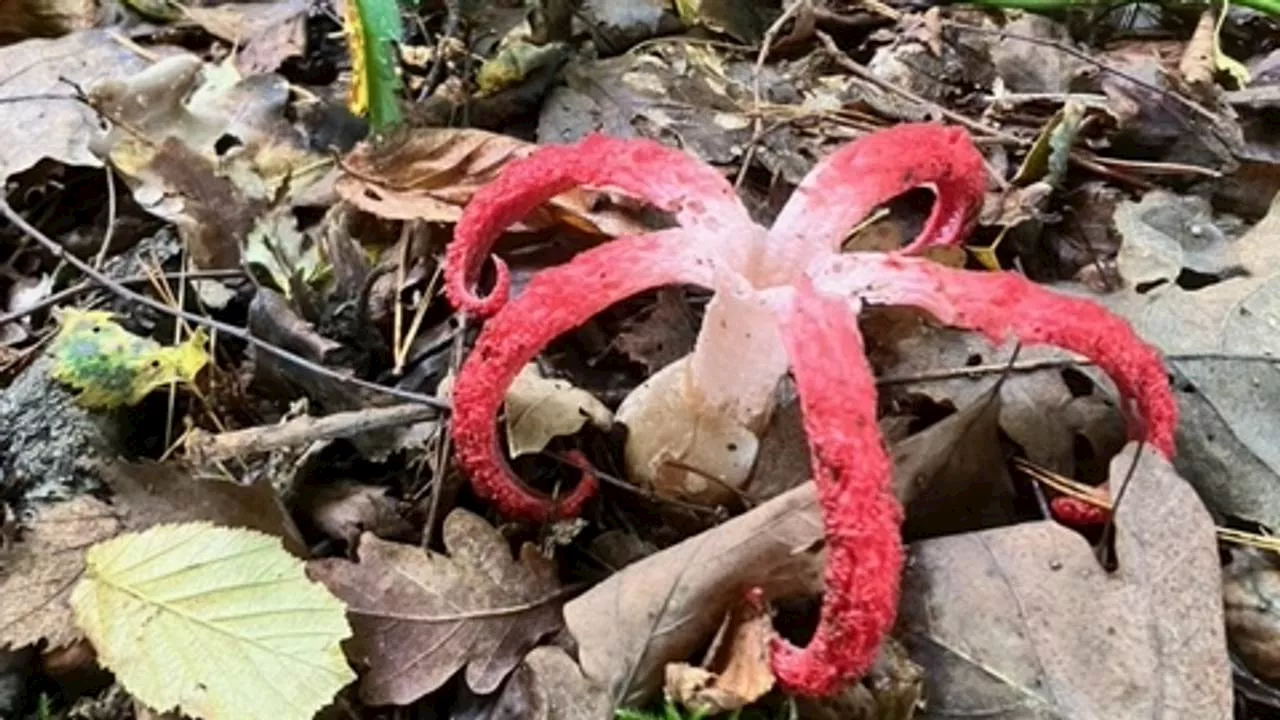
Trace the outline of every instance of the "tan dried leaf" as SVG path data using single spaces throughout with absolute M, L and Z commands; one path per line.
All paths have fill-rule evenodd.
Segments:
M 392 220 L 422 219 L 434 222 L 454 222 L 460 217 L 462 209 L 478 189 L 492 181 L 507 162 L 528 155 L 537 146 L 509 136 L 470 128 L 424 128 L 415 130 L 400 143 L 376 147 L 364 142 L 348 155 L 342 165 L 348 172 L 336 182 L 336 189 L 341 197 L 364 211 Z M 611 236 L 646 231 L 645 226 L 626 215 L 612 210 L 594 211 L 591 194 L 582 190 L 571 190 L 558 196 L 531 214 L 512 229 L 542 228 L 559 223 L 566 223 L 588 232 Z
M 674 662 L 666 667 L 665 696 L 685 707 L 712 715 L 738 710 L 756 701 L 771 690 L 776 680 L 769 665 L 769 638 L 774 634 L 770 621 L 762 606 L 757 607 L 745 602 L 729 619 L 726 642 L 717 648 L 710 666 L 716 671 Z
M 305 49 L 305 14 L 308 6 L 306 0 L 285 0 L 284 2 L 236 3 L 207 7 L 181 6 L 188 17 L 212 35 L 236 46 L 235 66 L 245 75 L 274 72 L 286 58 L 295 55 L 302 55 Z
M 1101 566 L 1085 538 L 1050 520 L 925 541 L 914 546 L 904 579 L 900 625 L 914 660 L 925 668 L 930 703 L 922 718 L 973 716 L 1095 718 L 1231 718 L 1232 676 L 1227 656 L 1222 603 L 1222 581 L 1213 520 L 1191 487 L 1159 455 L 1146 449 L 1129 475 L 1139 445 L 1132 443 L 1111 463 L 1111 487 L 1129 483 L 1115 516 L 1115 550 L 1119 568 L 1110 574 Z
M 1198 94 L 1203 96 L 1214 87 L 1215 59 L 1215 29 L 1214 10 L 1206 9 L 1201 15 L 1194 31 L 1185 48 L 1179 63 L 1179 72 L 1186 83 Z
M 129 461 L 101 459 L 94 462 L 96 471 L 114 493 L 114 507 L 129 530 L 140 531 L 159 524 L 206 521 L 222 526 L 255 530 L 281 539 L 286 550 L 300 557 L 306 557 L 308 548 L 284 504 L 268 479 L 262 477 L 247 485 L 227 481 L 219 477 L 203 477 L 192 473 L 191 469 L 178 462 Z
M 81 637 L 67 600 L 71 590 L 84 571 L 84 553 L 93 544 L 113 537 L 123 530 L 123 523 L 109 505 L 89 496 L 82 496 L 49 506 L 41 512 L 24 539 L 0 555 L 0 648 L 19 648 L 46 639 L 50 648 L 66 646 Z
M 85 30 L 54 39 L 32 39 L 0 47 L 0 98 L 24 97 L 21 102 L 4 102 L 0 107 L 0 184 L 9 176 L 26 170 L 45 157 L 66 165 L 100 167 L 102 163 L 88 148 L 98 122 L 93 109 L 71 99 L 72 91 L 60 78 L 65 78 L 84 87 L 103 79 L 121 78 L 146 66 L 145 60 L 113 39 L 107 30 Z M 31 95 L 67 96 L 67 100 L 57 97 L 24 99 Z M 32 128 L 39 128 L 39 142 L 32 142 Z
M 505 414 L 508 448 L 512 457 L 539 452 L 555 437 L 571 435 L 579 431 L 588 420 L 601 429 L 606 430 L 613 424 L 613 414 L 605 405 L 588 392 L 563 379 L 548 378 L 543 376 L 536 363 L 529 363 L 520 372 L 508 390 L 505 399 Z
M 308 572 L 346 602 L 354 633 L 347 650 L 355 661 L 367 666 L 360 683 L 360 697 L 370 705 L 406 705 L 439 688 L 464 666 L 467 685 L 478 694 L 492 693 L 539 639 L 561 627 L 559 588 L 553 563 L 541 556 L 532 544 L 522 546 L 518 560 L 513 560 L 506 538 L 477 515 L 458 508 L 446 518 L 442 534 L 448 556 L 414 546 L 384 541 L 367 532 L 361 537 L 357 563 L 335 558 L 310 562 Z
M 1224 601 L 1228 638 L 1237 655 L 1251 672 L 1273 684 L 1280 680 L 1280 572 L 1273 559 L 1246 549 L 1235 551 L 1224 585 Z
M 564 650 L 554 646 L 541 646 L 531 650 L 503 688 L 490 716 L 494 718 L 519 718 L 523 720 L 608 720 L 612 715 L 612 706 L 607 696 L 584 677 L 579 666 Z

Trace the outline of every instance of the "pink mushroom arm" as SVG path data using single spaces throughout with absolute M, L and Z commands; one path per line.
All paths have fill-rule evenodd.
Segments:
M 1068 297 L 1046 289 L 1015 273 L 966 271 L 949 268 L 922 259 L 868 254 L 848 254 L 827 260 L 825 266 L 813 273 L 815 284 L 824 291 L 858 297 L 869 303 L 914 306 L 924 309 L 945 325 L 976 331 L 998 343 L 1013 337 L 1027 343 L 1052 345 L 1083 355 L 1096 363 L 1116 384 L 1122 396 L 1136 405 L 1137 417 L 1128 414 L 1136 434 L 1169 458 L 1173 457 L 1177 410 L 1163 362 L 1156 350 L 1140 340 L 1127 322 L 1088 299 Z
M 478 296 L 475 286 L 483 264 L 499 234 L 544 202 L 576 186 L 615 190 L 674 214 L 680 226 L 704 230 L 698 238 L 691 234 L 688 241 L 705 245 L 721 234 L 715 231 L 736 222 L 751 223 L 731 185 L 713 168 L 684 153 L 647 140 L 621 140 L 593 134 L 575 145 L 545 146 L 503 168 L 498 178 L 476 193 L 457 224 L 445 261 L 445 290 L 454 307 L 485 318 L 505 304 L 509 290 L 509 273 L 504 263 L 495 256 L 496 283 L 489 296 Z
M 798 187 L 770 230 L 772 253 L 778 258 L 810 258 L 838 250 L 846 235 L 876 207 L 912 189 L 925 187 L 933 189 L 935 198 L 931 213 L 918 237 L 900 252 L 914 255 L 930 247 L 958 244 L 968 233 L 982 205 L 986 175 L 983 160 L 963 129 L 931 124 L 906 124 L 871 133 L 837 150 L 816 165 Z
M 573 329 L 611 305 L 647 289 L 670 284 L 711 285 L 714 269 L 712 261 L 693 252 L 695 239 L 684 229 L 673 229 L 640 236 L 626 236 L 581 253 L 568 263 L 539 272 L 520 295 L 486 322 L 474 348 L 459 371 L 452 392 L 452 434 L 459 462 L 480 496 L 493 502 L 505 516 L 536 522 L 576 516 L 595 491 L 595 480 L 582 460 L 583 477 L 574 490 L 559 502 L 526 486 L 510 468 L 499 444 L 496 421 L 507 391 L 521 368 L 558 336 Z
M 819 296 L 802 278 L 791 307 L 781 319 L 781 332 L 791 361 L 812 456 L 813 473 L 824 522 L 827 553 L 824 594 L 820 622 L 809 644 L 803 650 L 779 638 L 772 643 L 772 667 L 782 687 L 790 692 L 816 696 L 828 695 L 868 671 L 896 615 L 903 554 L 900 532 L 903 511 L 892 491 L 892 464 L 883 444 L 876 419 L 876 390 L 857 326 L 856 311 L 845 298 Z

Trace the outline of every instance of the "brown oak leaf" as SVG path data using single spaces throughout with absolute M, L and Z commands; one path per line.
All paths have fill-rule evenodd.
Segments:
M 309 574 L 346 602 L 354 636 L 345 647 L 352 662 L 365 667 L 359 689 L 362 700 L 371 705 L 406 705 L 435 690 L 465 666 L 467 685 L 478 694 L 491 694 L 539 640 L 562 626 L 561 595 L 553 563 L 542 556 L 532 544 L 525 544 L 515 560 L 504 537 L 480 517 L 465 510 L 455 510 L 444 520 L 443 537 L 448 556 L 408 544 L 387 542 L 367 532 L 361 536 L 357 563 L 341 559 L 322 559 L 309 563 Z

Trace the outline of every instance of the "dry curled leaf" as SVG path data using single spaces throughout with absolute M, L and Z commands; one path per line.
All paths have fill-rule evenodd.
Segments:
M 384 541 L 367 532 L 361 537 L 357 563 L 334 558 L 310 562 L 309 573 L 346 602 L 355 636 L 347 647 L 353 661 L 365 666 L 360 685 L 360 697 L 370 705 L 406 705 L 435 690 L 465 666 L 467 686 L 480 695 L 493 692 L 539 639 L 561 627 L 560 604 L 554 565 L 526 543 L 515 561 L 504 537 L 480 517 L 459 508 L 446 517 L 442 534 L 448 556 L 413 546 Z
M 724 642 L 716 645 L 709 668 L 695 667 L 685 663 L 672 663 L 666 667 L 664 695 L 685 707 L 712 715 L 740 709 L 764 696 L 774 686 L 775 678 L 769 664 L 769 641 L 774 631 L 763 606 L 747 602 L 728 618 Z

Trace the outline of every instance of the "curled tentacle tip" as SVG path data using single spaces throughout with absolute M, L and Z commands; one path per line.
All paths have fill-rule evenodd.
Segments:
M 446 283 L 445 292 L 450 304 L 457 310 L 472 316 L 483 319 L 491 317 L 508 302 L 510 290 L 510 270 L 504 261 L 495 255 L 492 259 L 495 271 L 495 279 L 493 288 L 487 295 L 481 295 L 470 285 L 465 277 L 458 275 Z

